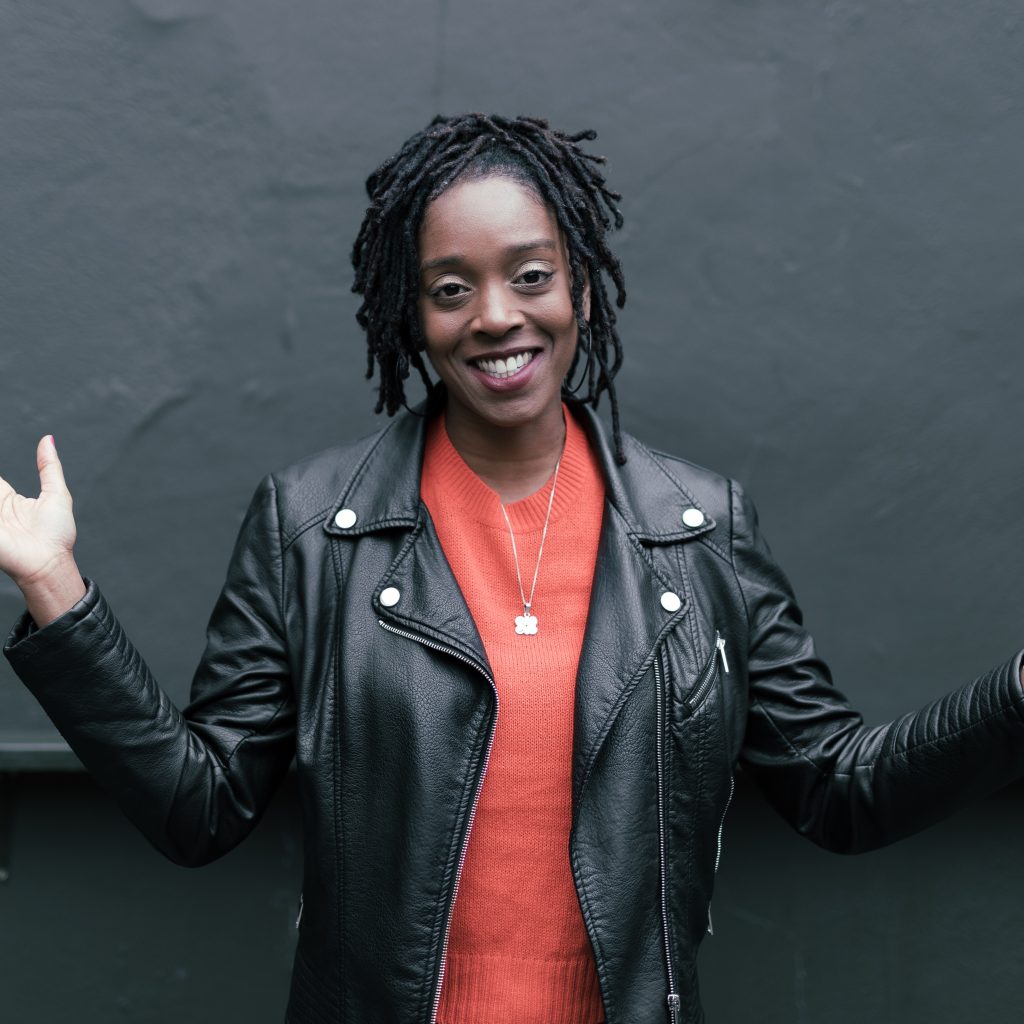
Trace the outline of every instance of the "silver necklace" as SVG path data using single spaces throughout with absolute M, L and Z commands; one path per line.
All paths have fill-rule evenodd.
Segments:
M 528 601 L 523 588 L 515 537 L 504 503 L 500 505 L 509 531 L 516 572 L 523 608 L 523 615 L 515 617 L 515 633 L 521 635 L 535 635 L 538 631 L 538 618 L 532 611 L 532 603 L 535 592 L 544 545 L 547 534 L 561 459 L 560 455 L 554 471 L 548 505 L 529 598 Z

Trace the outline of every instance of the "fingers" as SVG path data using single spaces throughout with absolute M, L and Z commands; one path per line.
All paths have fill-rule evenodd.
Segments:
M 67 492 L 67 488 L 61 464 L 56 451 L 53 435 L 46 435 L 39 442 L 37 446 L 37 467 L 39 472 L 41 491 L 54 493 Z

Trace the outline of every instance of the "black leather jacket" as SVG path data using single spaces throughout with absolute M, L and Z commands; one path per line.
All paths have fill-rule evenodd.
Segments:
M 252 829 L 295 756 L 305 823 L 304 904 L 288 1011 L 291 1024 L 429 1024 L 436 1012 L 450 911 L 495 723 L 496 696 L 485 652 L 418 493 L 424 419 L 405 412 L 373 437 L 320 453 L 261 480 L 244 519 L 184 713 L 166 699 L 92 579 L 81 602 L 39 631 L 25 613 L 9 636 L 4 652 L 78 755 L 151 841 L 177 863 L 202 864 L 232 848 Z M 607 499 L 575 703 L 571 840 L 567 852 L 592 945 L 608 1024 L 702 1020 L 695 967 L 698 946 L 709 926 L 709 906 L 737 762 L 752 772 L 769 800 L 800 832 L 829 849 L 852 852 L 879 846 L 924 826 L 967 799 L 990 791 L 1024 772 L 1024 698 L 1018 678 L 1021 654 L 916 714 L 870 730 L 834 686 L 802 623 L 790 588 L 759 534 L 753 507 L 734 482 L 626 438 L 627 465 L 616 466 L 597 418 L 576 407 L 605 468 Z M 397 603 L 381 604 L 384 588 L 397 589 Z

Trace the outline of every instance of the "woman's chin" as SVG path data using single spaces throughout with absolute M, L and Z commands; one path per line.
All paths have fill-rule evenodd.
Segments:
M 515 431 L 530 427 L 538 428 L 548 421 L 554 426 L 561 423 L 561 387 L 556 390 L 546 389 L 542 392 L 535 389 L 497 392 L 482 401 L 477 394 L 468 403 L 463 396 L 453 393 L 449 386 L 448 393 L 448 417 L 479 428 Z

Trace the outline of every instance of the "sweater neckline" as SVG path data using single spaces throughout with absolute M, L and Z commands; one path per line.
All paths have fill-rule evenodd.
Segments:
M 427 426 L 422 474 L 443 500 L 480 524 L 490 528 L 507 531 L 499 495 L 472 470 L 451 442 L 447 432 L 445 412 L 441 411 Z M 588 439 L 563 402 L 566 435 L 551 512 L 550 521 L 554 522 L 577 503 L 582 488 L 592 467 Z M 532 494 L 504 506 L 516 534 L 542 530 L 546 519 L 552 481 L 551 476 Z

